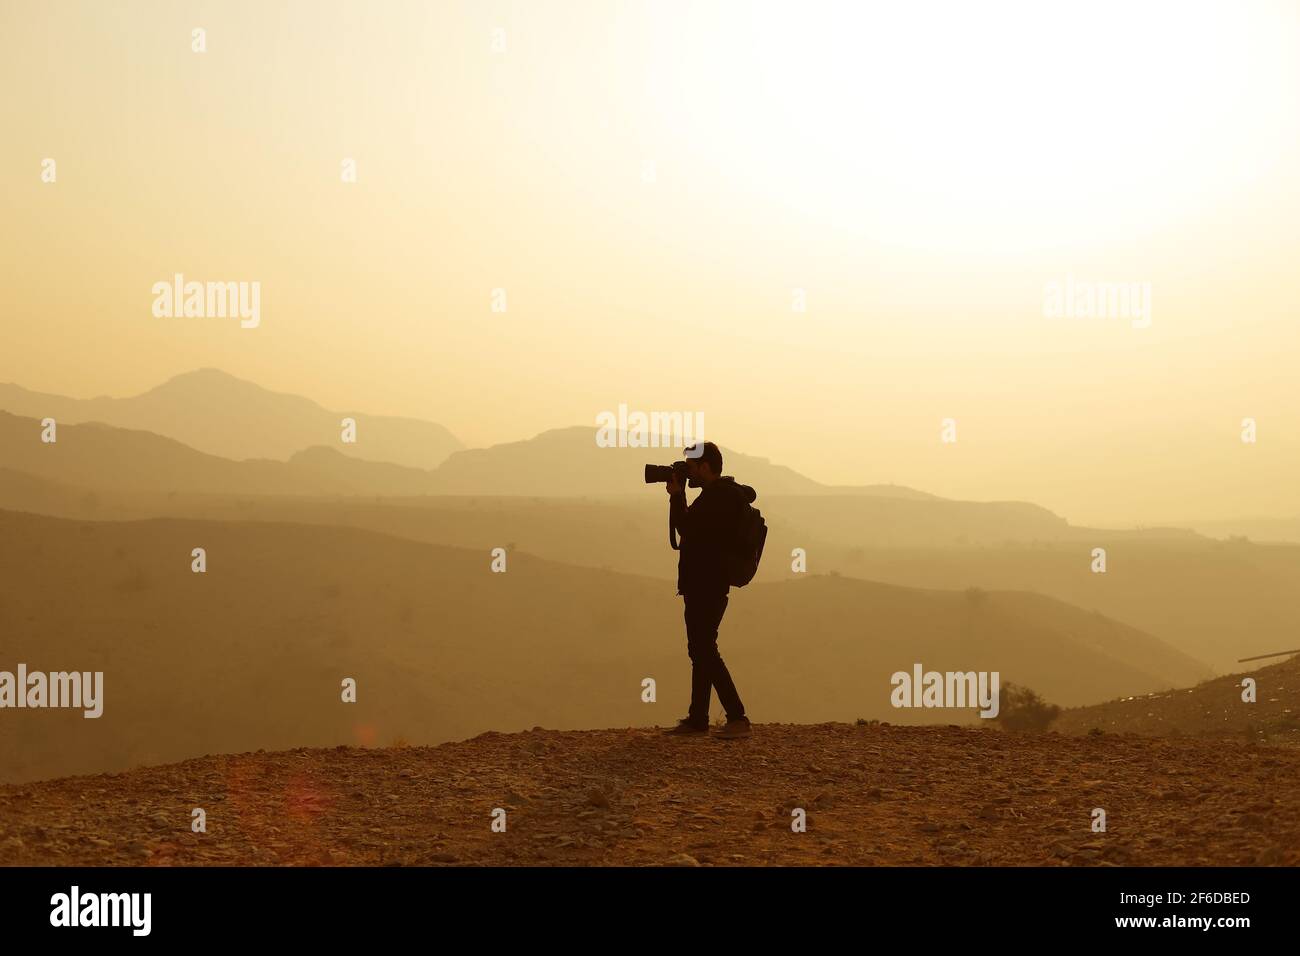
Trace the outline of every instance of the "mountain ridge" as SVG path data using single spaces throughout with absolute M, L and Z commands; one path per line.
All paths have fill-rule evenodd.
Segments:
M 338 439 L 344 418 L 355 419 L 360 442 L 338 445 L 343 455 L 426 468 L 435 467 L 451 453 L 465 446 L 443 425 L 419 419 L 330 410 L 312 400 L 293 393 L 275 391 L 209 366 L 174 376 L 140 394 L 119 398 L 76 399 L 34 391 L 12 383 L 0 383 L 0 408 L 23 417 L 51 417 L 71 425 L 96 422 L 132 430 L 149 431 L 181 442 L 200 451 L 233 460 L 284 460 L 304 447 Z

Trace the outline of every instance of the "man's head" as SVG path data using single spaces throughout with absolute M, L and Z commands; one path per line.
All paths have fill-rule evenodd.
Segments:
M 723 468 L 723 459 L 717 444 L 710 442 L 688 446 L 684 451 L 690 487 L 707 487 L 721 476 Z

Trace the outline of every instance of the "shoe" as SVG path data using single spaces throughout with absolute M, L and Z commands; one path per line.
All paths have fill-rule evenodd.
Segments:
M 709 729 L 707 725 L 702 726 L 692 723 L 687 719 L 681 719 L 675 727 L 662 731 L 667 735 L 690 736 L 705 736 L 709 734 Z
M 751 736 L 751 725 L 748 718 L 741 718 L 734 720 L 728 720 L 724 727 L 713 733 L 714 738 L 725 739 L 739 739 Z

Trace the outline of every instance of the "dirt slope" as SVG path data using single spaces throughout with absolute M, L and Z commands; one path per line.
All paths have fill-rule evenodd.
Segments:
M 1096 727 L 1104 731 L 1154 735 L 1233 736 L 1255 741 L 1300 746 L 1300 656 L 1269 665 L 1267 660 L 1241 665 L 1242 672 L 1204 682 L 1195 687 L 1128 698 L 1064 711 L 1051 726 L 1062 733 L 1085 733 Z M 1255 679 L 1255 702 L 1242 701 L 1244 678 Z
M 323 749 L 204 757 L 164 767 L 0 787 L 0 861 L 11 864 L 209 865 L 222 864 L 765 865 L 851 864 L 1064 865 L 1298 864 L 1300 856 L 1300 751 L 1230 742 L 1115 736 L 1012 735 L 985 728 L 767 724 L 746 741 L 667 738 L 654 729 L 489 734 L 433 748 Z M 791 832 L 791 807 L 807 810 L 808 832 Z M 207 812 L 207 833 L 190 832 L 191 810 Z M 1107 833 L 1091 832 L 1094 807 L 1107 810 Z M 491 831 L 493 808 L 506 810 L 506 832 Z

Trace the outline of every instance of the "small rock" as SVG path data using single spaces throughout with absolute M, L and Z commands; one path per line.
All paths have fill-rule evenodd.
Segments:
M 1276 866 L 1284 863 L 1284 855 L 1282 851 L 1278 846 L 1274 845 L 1266 848 L 1260 854 L 1255 863 L 1261 866 Z

